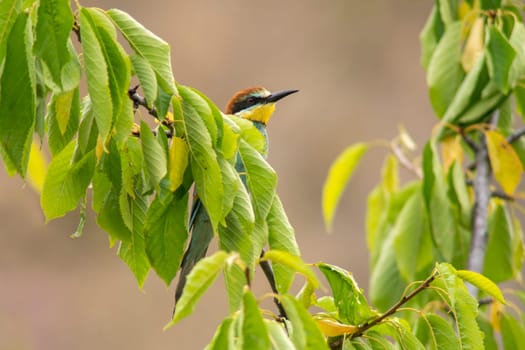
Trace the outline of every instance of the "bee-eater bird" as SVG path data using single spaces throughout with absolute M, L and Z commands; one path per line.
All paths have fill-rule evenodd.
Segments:
M 236 115 L 244 119 L 252 121 L 257 129 L 261 132 L 265 139 L 265 145 L 264 154 L 268 148 L 268 135 L 266 129 L 267 124 L 275 110 L 275 103 L 285 97 L 298 91 L 299 90 L 286 90 L 272 93 L 262 87 L 252 87 L 237 92 L 229 101 L 225 110 L 225 114 Z M 191 233 L 191 239 L 182 261 L 181 266 L 181 270 L 175 296 L 175 304 L 182 294 L 188 273 L 192 270 L 196 263 L 205 256 L 209 245 L 213 237 L 213 229 L 208 215 L 197 195 L 195 197 L 189 221 L 189 226 Z M 239 158 L 237 158 L 236 169 L 238 172 L 242 172 L 244 167 Z

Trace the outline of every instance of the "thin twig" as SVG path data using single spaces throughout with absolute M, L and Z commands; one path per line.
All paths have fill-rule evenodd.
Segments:
M 78 42 L 81 43 L 81 38 L 80 25 L 78 21 L 78 19 L 75 15 L 75 19 L 73 24 L 72 31 L 76 34 Z
M 508 136 L 507 141 L 509 143 L 513 143 L 515 142 L 520 138 L 525 135 L 525 127 L 524 127 L 520 129 L 519 129 L 514 133 Z
M 435 270 L 423 283 L 407 295 L 403 295 L 401 299 L 389 309 L 384 313 L 376 318 L 364 324 L 359 326 L 359 330 L 357 332 L 353 333 L 351 337 L 353 338 L 361 336 L 364 332 L 380 323 L 385 319 L 398 311 L 398 309 L 418 294 L 425 289 L 429 287 L 430 283 L 432 283 L 436 277 L 437 273 Z
M 496 198 L 498 198 L 507 201 L 513 202 L 515 199 L 515 198 L 501 191 L 492 191 L 491 193 L 491 197 Z
M 260 256 L 261 260 L 260 259 L 259 263 L 269 283 L 273 293 L 277 296 L 279 293 L 276 287 L 275 277 L 274 276 L 273 271 L 270 264 L 267 260 L 262 259 L 265 253 L 264 249 L 263 249 Z M 288 319 L 286 312 L 283 306 L 277 297 L 275 296 L 273 299 L 279 311 L 279 315 L 280 319 Z
M 145 97 L 140 96 L 137 92 L 139 85 L 134 86 L 128 90 L 128 95 L 133 102 L 134 104 L 134 108 L 136 109 L 140 106 L 141 106 L 147 109 L 148 113 L 157 119 L 159 119 L 158 116 L 156 109 L 154 107 L 150 108 L 149 108 Z

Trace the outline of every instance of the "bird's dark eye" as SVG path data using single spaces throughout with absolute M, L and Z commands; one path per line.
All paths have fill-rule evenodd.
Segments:
M 255 103 L 256 101 L 257 100 L 253 97 L 250 97 L 246 99 L 246 103 L 249 105 L 251 105 Z

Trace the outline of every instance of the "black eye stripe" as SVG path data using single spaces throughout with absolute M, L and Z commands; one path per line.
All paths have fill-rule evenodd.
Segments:
M 260 97 L 251 96 L 246 98 L 235 103 L 233 107 L 232 108 L 232 113 L 234 114 L 239 112 L 250 107 L 259 103 L 264 99 Z

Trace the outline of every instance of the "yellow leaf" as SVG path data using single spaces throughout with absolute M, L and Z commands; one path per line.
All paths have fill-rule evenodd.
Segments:
M 500 315 L 504 308 L 504 305 L 496 300 L 492 300 L 494 301 L 491 303 L 490 312 L 490 325 L 491 323 L 493 329 L 498 332 L 500 331 Z
M 484 132 L 485 133 L 488 151 L 491 165 L 495 178 L 498 182 L 505 193 L 509 195 L 513 195 L 521 180 L 521 177 L 523 173 L 523 167 L 519 158 L 515 151 L 502 134 L 496 131 L 490 130 Z
M 323 215 L 325 220 L 326 228 L 330 231 L 334 214 L 341 196 L 345 188 L 355 169 L 359 163 L 362 157 L 368 149 L 369 145 L 362 143 L 358 143 L 348 147 L 348 148 L 339 155 L 330 168 L 327 178 L 324 183 L 322 204 L 323 210 Z
M 461 165 L 463 162 L 463 150 L 461 146 L 459 134 L 454 136 L 451 136 L 444 139 L 441 143 L 441 150 L 443 162 L 443 168 L 447 173 L 451 165 L 455 162 Z
M 66 132 L 68 123 L 69 121 L 72 101 L 75 90 L 71 90 L 61 94 L 56 97 L 55 106 L 55 116 L 58 123 L 59 129 L 62 135 Z
M 188 163 L 188 147 L 185 141 L 181 138 L 175 136 L 172 138 L 171 145 L 169 151 L 169 167 L 168 171 L 170 182 L 170 190 L 174 191 L 182 184 L 184 173 L 187 167 Z
M 38 145 L 34 141 L 31 145 L 27 174 L 30 185 L 39 193 L 41 193 L 47 171 L 47 160 L 44 154 Z
M 481 17 L 477 17 L 473 24 L 471 29 L 463 51 L 462 59 L 461 60 L 462 66 L 465 72 L 469 72 L 472 67 L 479 57 L 483 54 L 484 44 L 484 19 Z
M 352 334 L 356 332 L 359 328 L 354 325 L 348 325 L 344 324 L 332 319 L 323 317 L 316 317 L 316 321 L 319 328 L 324 335 L 330 337 L 348 334 Z M 316 315 L 319 316 L 321 315 Z

